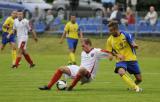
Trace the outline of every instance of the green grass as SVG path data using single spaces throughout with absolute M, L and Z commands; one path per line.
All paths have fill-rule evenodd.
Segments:
M 145 90 L 141 93 L 137 93 L 130 91 L 126 90 L 127 86 L 123 83 L 119 76 L 113 73 L 114 67 L 114 61 L 110 62 L 110 61 L 104 59 L 100 61 L 100 67 L 95 80 L 89 84 L 82 86 L 78 84 L 72 92 L 62 91 L 56 91 L 56 87 L 54 85 L 51 91 L 42 91 L 38 90 L 38 87 L 47 84 L 57 67 L 67 64 L 67 56 L 68 52 L 66 42 L 62 45 L 58 44 L 59 39 L 57 37 L 49 36 L 48 38 L 44 37 L 40 38 L 38 43 L 34 43 L 34 41 L 30 39 L 28 45 L 28 51 L 36 64 L 36 66 L 34 69 L 30 69 L 28 65 L 23 58 L 20 67 L 14 70 L 10 68 L 11 64 L 11 59 L 9 46 L 7 46 L 5 50 L 0 53 L 0 102 L 160 102 L 160 80 L 159 82 L 160 72 L 160 42 L 141 41 L 139 40 L 137 41 L 140 46 L 139 50 L 137 52 L 140 65 L 142 72 L 143 78 L 143 82 L 140 86 Z M 94 46 L 104 48 L 104 44 L 107 39 L 99 39 L 95 37 L 92 40 Z M 81 48 L 79 43 L 76 55 L 77 55 L 77 61 L 80 62 L 80 56 Z M 71 80 L 68 79 L 68 85 Z

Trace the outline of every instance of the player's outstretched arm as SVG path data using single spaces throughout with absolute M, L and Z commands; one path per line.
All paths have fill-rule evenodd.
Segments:
M 132 43 L 132 47 L 138 49 L 138 46 L 135 42 L 134 40 Z
M 79 34 L 80 34 L 80 39 L 83 39 L 83 32 L 81 30 Z
M 35 41 L 37 42 L 38 40 L 37 35 L 35 31 L 36 30 L 32 30 L 32 35 Z
M 62 44 L 64 39 L 66 36 L 66 31 L 63 32 L 65 33 L 63 33 L 59 42 L 61 44 Z

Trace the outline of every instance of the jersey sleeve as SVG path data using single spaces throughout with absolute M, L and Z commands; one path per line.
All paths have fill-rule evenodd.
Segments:
M 134 42 L 134 38 L 132 34 L 128 33 L 126 34 L 125 32 L 124 34 L 126 38 L 126 39 L 130 45 Z
M 111 53 L 109 51 L 101 49 L 97 49 L 97 54 L 96 52 L 97 58 L 99 58 L 100 59 L 108 57 L 108 55 Z
M 28 20 L 26 20 L 26 24 L 28 31 L 31 31 L 32 29 Z
M 109 38 L 106 43 L 106 49 L 107 51 L 112 52 L 112 46 L 110 38 Z

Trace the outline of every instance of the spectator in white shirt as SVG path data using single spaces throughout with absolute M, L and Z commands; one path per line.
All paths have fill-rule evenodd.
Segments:
M 48 9 L 47 14 L 45 18 L 46 28 L 48 30 L 50 25 L 54 19 L 54 15 L 53 17 L 52 12 L 53 11 L 49 10 Z
M 156 25 L 158 16 L 157 12 L 155 10 L 154 6 L 150 6 L 150 10 L 145 17 L 146 18 L 144 18 L 146 22 L 148 21 L 151 26 L 152 26 Z
M 111 14 L 109 19 L 107 20 L 110 21 L 114 20 L 117 21 L 120 25 L 122 16 L 120 10 L 119 12 L 119 8 L 118 5 L 114 5 L 113 10 L 113 12 Z

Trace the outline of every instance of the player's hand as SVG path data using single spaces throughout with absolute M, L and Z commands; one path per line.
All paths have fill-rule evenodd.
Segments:
M 63 40 L 60 40 L 59 43 L 62 44 L 63 42 Z
M 35 42 L 38 42 L 38 38 L 34 38 Z
M 125 56 L 124 56 L 120 54 L 115 55 L 118 56 L 116 57 L 122 61 L 126 60 L 125 59 Z
M 108 57 L 108 58 L 111 62 L 113 59 L 113 55 L 109 54 Z
M 8 40 L 10 38 L 10 34 L 8 34 L 7 37 Z
M 132 45 L 134 47 L 132 48 L 138 49 L 138 45 L 136 44 Z

